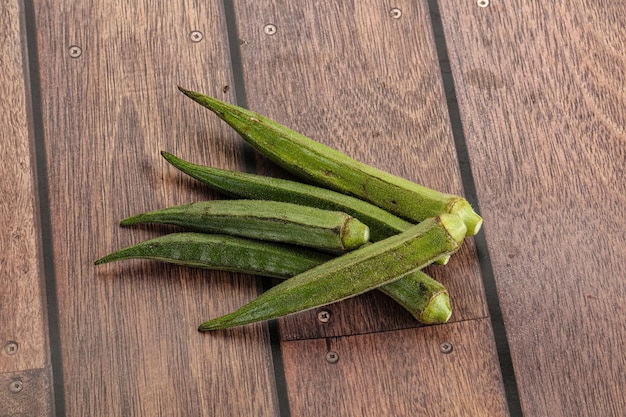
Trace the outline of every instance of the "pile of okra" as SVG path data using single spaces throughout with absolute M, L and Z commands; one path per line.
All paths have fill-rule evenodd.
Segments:
M 482 225 L 482 219 L 464 198 L 431 189 L 357 161 L 338 151 L 306 137 L 259 114 L 199 93 L 179 88 L 185 95 L 213 112 L 235 130 L 260 153 L 291 173 L 302 182 L 232 171 L 191 163 L 163 151 L 162 156 L 177 169 L 219 191 L 226 199 L 195 202 L 134 215 L 121 221 L 123 226 L 147 223 L 161 223 L 179 226 L 180 232 L 170 233 L 124 248 L 97 260 L 96 264 L 129 259 L 148 259 L 202 268 L 240 272 L 283 279 L 280 283 L 232 313 L 206 321 L 199 326 L 200 331 L 217 330 L 275 318 L 322 306 L 375 289 L 394 299 L 422 324 L 446 323 L 451 315 L 449 295 L 445 287 L 421 270 L 430 263 L 445 265 L 461 245 L 465 237 L 475 235 Z

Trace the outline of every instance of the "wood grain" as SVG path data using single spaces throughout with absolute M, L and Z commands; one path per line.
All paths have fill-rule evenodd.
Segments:
M 66 411 L 69 416 L 157 415 L 178 416 L 275 416 L 275 395 L 269 341 L 263 324 L 214 335 L 201 334 L 195 329 L 204 320 L 230 311 L 259 294 L 253 277 L 234 274 L 224 274 L 140 261 L 95 267 L 92 261 L 118 248 L 170 231 L 154 227 L 121 229 L 116 222 L 136 212 L 212 197 L 206 190 L 169 167 L 158 153 L 163 149 L 188 159 L 201 154 L 204 162 L 232 169 L 240 168 L 243 142 L 176 90 L 176 84 L 191 86 L 227 100 L 232 100 L 230 66 L 224 14 L 220 2 L 179 1 L 173 2 L 90 2 L 51 0 L 36 3 L 44 134 L 48 164 L 51 225 L 59 311 Z M 203 33 L 202 40 L 190 34 L 197 30 Z
M 0 373 L 0 416 L 23 417 L 38 416 L 52 416 L 52 409 L 49 395 L 45 394 L 51 392 L 50 375 L 50 370 L 48 366 L 44 368 L 27 370 L 14 373 Z
M 402 10 L 400 19 L 393 18 L 390 7 L 374 1 L 315 4 L 311 1 L 305 4 L 282 1 L 236 4 L 242 60 L 248 107 L 272 118 L 318 141 L 336 148 L 359 160 L 442 191 L 462 193 L 455 151 L 450 131 L 427 7 L 424 2 L 402 1 L 393 5 Z M 330 306 L 332 318 L 327 324 L 318 323 L 315 310 L 280 319 L 282 340 L 355 334 L 416 326 L 417 322 L 382 294 L 373 292 Z M 446 268 L 430 268 L 429 272 L 449 287 L 454 310 L 453 321 L 487 316 L 474 248 L 471 240 Z M 259 171 L 266 174 L 284 175 L 260 158 Z M 264 29 L 269 23 L 278 29 L 273 35 L 267 35 Z
M 30 105 L 27 99 L 29 92 L 24 59 L 26 47 L 22 40 L 25 36 L 22 29 L 22 12 L 19 1 L 2 0 L 0 10 L 0 31 L 3 35 L 3 40 L 0 44 L 0 84 L 3 88 L 3 98 L 0 102 L 0 134 L 2 141 L 0 156 L 3 162 L 0 166 L 0 193 L 2 200 L 0 207 L 0 274 L 2 285 L 0 292 L 0 315 L 2 319 L 0 330 L 0 373 L 42 368 L 47 364 L 47 333 L 42 270 L 40 260 L 40 246 L 37 197 L 32 138 L 30 132 Z
M 525 1 L 514 4 L 495 2 L 484 10 L 471 2 L 461 3 L 445 0 L 441 8 L 450 55 L 480 206 L 485 219 L 485 231 L 501 302 L 524 414 L 528 416 L 622 416 L 626 407 L 625 305 L 626 237 L 626 92 L 623 79 L 626 72 L 626 8 L 623 2 L 578 1 L 558 4 Z
M 356 336 L 284 342 L 285 370 L 292 416 L 399 416 L 508 416 L 493 340 L 489 321 L 484 319 L 416 329 L 409 329 Z M 451 353 L 441 353 L 441 343 L 449 343 L 452 347 Z M 331 364 L 327 359 L 328 352 L 333 352 L 339 360 Z

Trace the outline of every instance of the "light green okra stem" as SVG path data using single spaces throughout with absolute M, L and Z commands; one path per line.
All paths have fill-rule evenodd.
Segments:
M 482 224 L 482 219 L 463 197 L 439 192 L 357 161 L 334 149 L 313 140 L 274 121 L 259 114 L 196 92 L 191 91 L 178 87 L 185 95 L 212 111 L 233 128 L 248 142 L 264 155 L 293 174 L 341 192 L 356 196 L 408 220 L 418 222 L 441 213 L 453 213 L 459 215 L 466 225 L 468 235 L 476 235 Z
M 326 210 L 290 203 L 260 200 L 213 200 L 191 203 L 162 209 L 136 215 L 121 221 L 121 225 L 126 226 L 144 223 L 159 223 L 176 225 L 189 230 L 208 233 L 220 233 L 294 244 L 336 252 L 352 250 L 369 241 L 369 228 L 359 220 L 343 212 Z
M 468 230 L 459 216 L 452 214 L 443 214 L 435 218 L 430 218 L 402 233 L 350 252 L 300 274 L 275 286 L 235 312 L 207 321 L 199 326 L 200 331 L 216 330 L 276 318 L 325 305 L 351 297 L 395 281 L 409 273 L 420 269 L 442 256 L 453 253 L 458 250 Z
M 194 267 L 245 273 L 283 279 L 289 278 L 320 265 L 332 259 L 332 255 L 278 243 L 272 243 L 225 235 L 215 235 L 191 232 L 180 232 L 157 237 L 119 250 L 97 260 L 95 265 L 124 260 L 137 259 L 147 259 Z M 387 284 L 379 288 L 384 293 L 400 304 L 419 321 L 425 324 L 446 323 L 452 313 L 448 293 L 444 286 L 423 272 L 417 270 L 392 283 Z

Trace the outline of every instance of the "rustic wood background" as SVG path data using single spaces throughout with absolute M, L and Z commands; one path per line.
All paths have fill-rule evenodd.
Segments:
M 0 415 L 15 416 L 564 416 L 622 416 L 626 407 L 625 307 L 626 303 L 626 5 L 621 2 L 580 0 L 560 3 L 491 0 L 292 2 L 284 1 L 153 1 L 0 0 L 0 132 L 2 141 L 0 235 Z M 254 153 L 223 122 L 176 91 L 177 84 L 249 107 L 372 165 L 438 189 L 466 195 L 484 217 L 485 226 L 447 266 L 428 269 L 450 289 L 454 311 L 450 324 L 423 327 L 377 291 L 327 307 L 332 319 L 322 324 L 312 311 L 265 323 L 209 334 L 197 333 L 196 326 L 205 319 L 232 311 L 256 296 L 269 284 L 254 277 L 137 261 L 94 267 L 93 260 L 116 249 L 161 233 L 159 228 L 120 229 L 116 222 L 132 213 L 217 196 L 168 166 L 158 153 L 162 149 L 198 163 L 271 175 L 285 174 Z

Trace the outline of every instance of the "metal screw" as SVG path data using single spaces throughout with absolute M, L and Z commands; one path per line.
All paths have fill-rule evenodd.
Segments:
M 13 355 L 17 353 L 18 348 L 18 344 L 16 342 L 10 341 L 12 342 L 8 342 L 4 347 L 5 351 L 8 355 Z
M 331 316 L 331 312 L 327 310 L 322 310 L 318 312 L 317 316 L 318 320 L 322 323 L 326 323 L 329 322 Z
M 69 56 L 72 58 L 77 58 L 81 56 L 82 54 L 82 50 L 79 46 L 75 45 L 71 46 L 70 46 L 68 50 Z
M 277 30 L 277 27 L 273 24 L 266 24 L 264 28 L 264 32 L 265 34 L 270 36 L 276 34 Z
M 23 382 L 20 380 L 14 380 L 9 384 L 9 388 L 10 392 L 17 393 L 21 392 L 23 389 Z
M 339 357 L 338 353 L 333 351 L 329 351 L 328 353 L 327 351 L 326 358 L 327 362 L 332 363 L 337 363 L 339 359 Z
M 402 15 L 402 13 L 401 9 L 397 8 L 392 8 L 390 11 L 390 16 L 395 19 L 399 19 Z
M 452 352 L 453 348 L 452 344 L 448 342 L 444 342 L 440 344 L 440 351 L 445 354 Z
M 477 2 L 478 6 L 483 8 L 488 7 L 490 3 L 489 0 L 477 0 Z
M 190 37 L 191 41 L 196 43 L 201 41 L 203 38 L 203 33 L 199 31 L 195 30 L 190 33 Z

